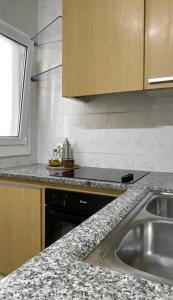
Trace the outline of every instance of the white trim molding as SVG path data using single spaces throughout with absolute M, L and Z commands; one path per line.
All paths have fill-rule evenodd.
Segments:
M 31 76 L 32 63 L 33 47 L 34 44 L 30 37 L 24 33 L 12 26 L 1 20 L 0 21 L 0 34 L 1 34 L 16 42 L 20 43 L 21 45 L 25 46 L 26 50 L 25 72 L 24 76 L 23 89 L 21 97 L 22 97 L 21 105 L 21 109 L 19 135 L 16 137 L 0 137 L 0 157 L 30 154 L 31 152 L 31 142 L 30 134 L 31 120 L 31 116 L 30 112 L 31 108 L 30 92 Z

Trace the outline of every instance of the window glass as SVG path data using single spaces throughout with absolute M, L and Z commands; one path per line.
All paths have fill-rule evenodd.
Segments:
M 21 111 L 22 107 L 23 91 L 25 72 L 26 58 L 27 48 L 24 46 L 1 34 L 0 35 L 0 136 L 5 137 L 18 137 L 20 131 Z

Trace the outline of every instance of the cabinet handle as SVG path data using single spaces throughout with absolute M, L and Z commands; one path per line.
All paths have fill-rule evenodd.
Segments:
M 173 76 L 169 77 L 164 77 L 152 78 L 148 79 L 148 83 L 152 83 L 150 84 L 155 83 L 159 83 L 173 81 Z

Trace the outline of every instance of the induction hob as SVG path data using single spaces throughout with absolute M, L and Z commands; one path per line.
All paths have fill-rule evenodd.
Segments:
M 72 177 L 78 179 L 105 181 L 112 182 L 133 184 L 148 174 L 150 173 L 146 171 L 127 170 L 117 169 L 100 168 L 86 167 L 81 167 L 78 169 L 72 170 L 72 172 L 68 171 L 64 171 L 61 175 L 58 171 L 54 176 Z

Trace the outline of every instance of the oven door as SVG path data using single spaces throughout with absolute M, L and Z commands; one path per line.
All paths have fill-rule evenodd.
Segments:
M 62 211 L 53 207 L 46 205 L 46 211 L 45 230 L 45 246 L 47 247 L 62 237 L 67 233 L 73 229 L 85 220 L 86 218 L 75 214 L 68 211 Z

